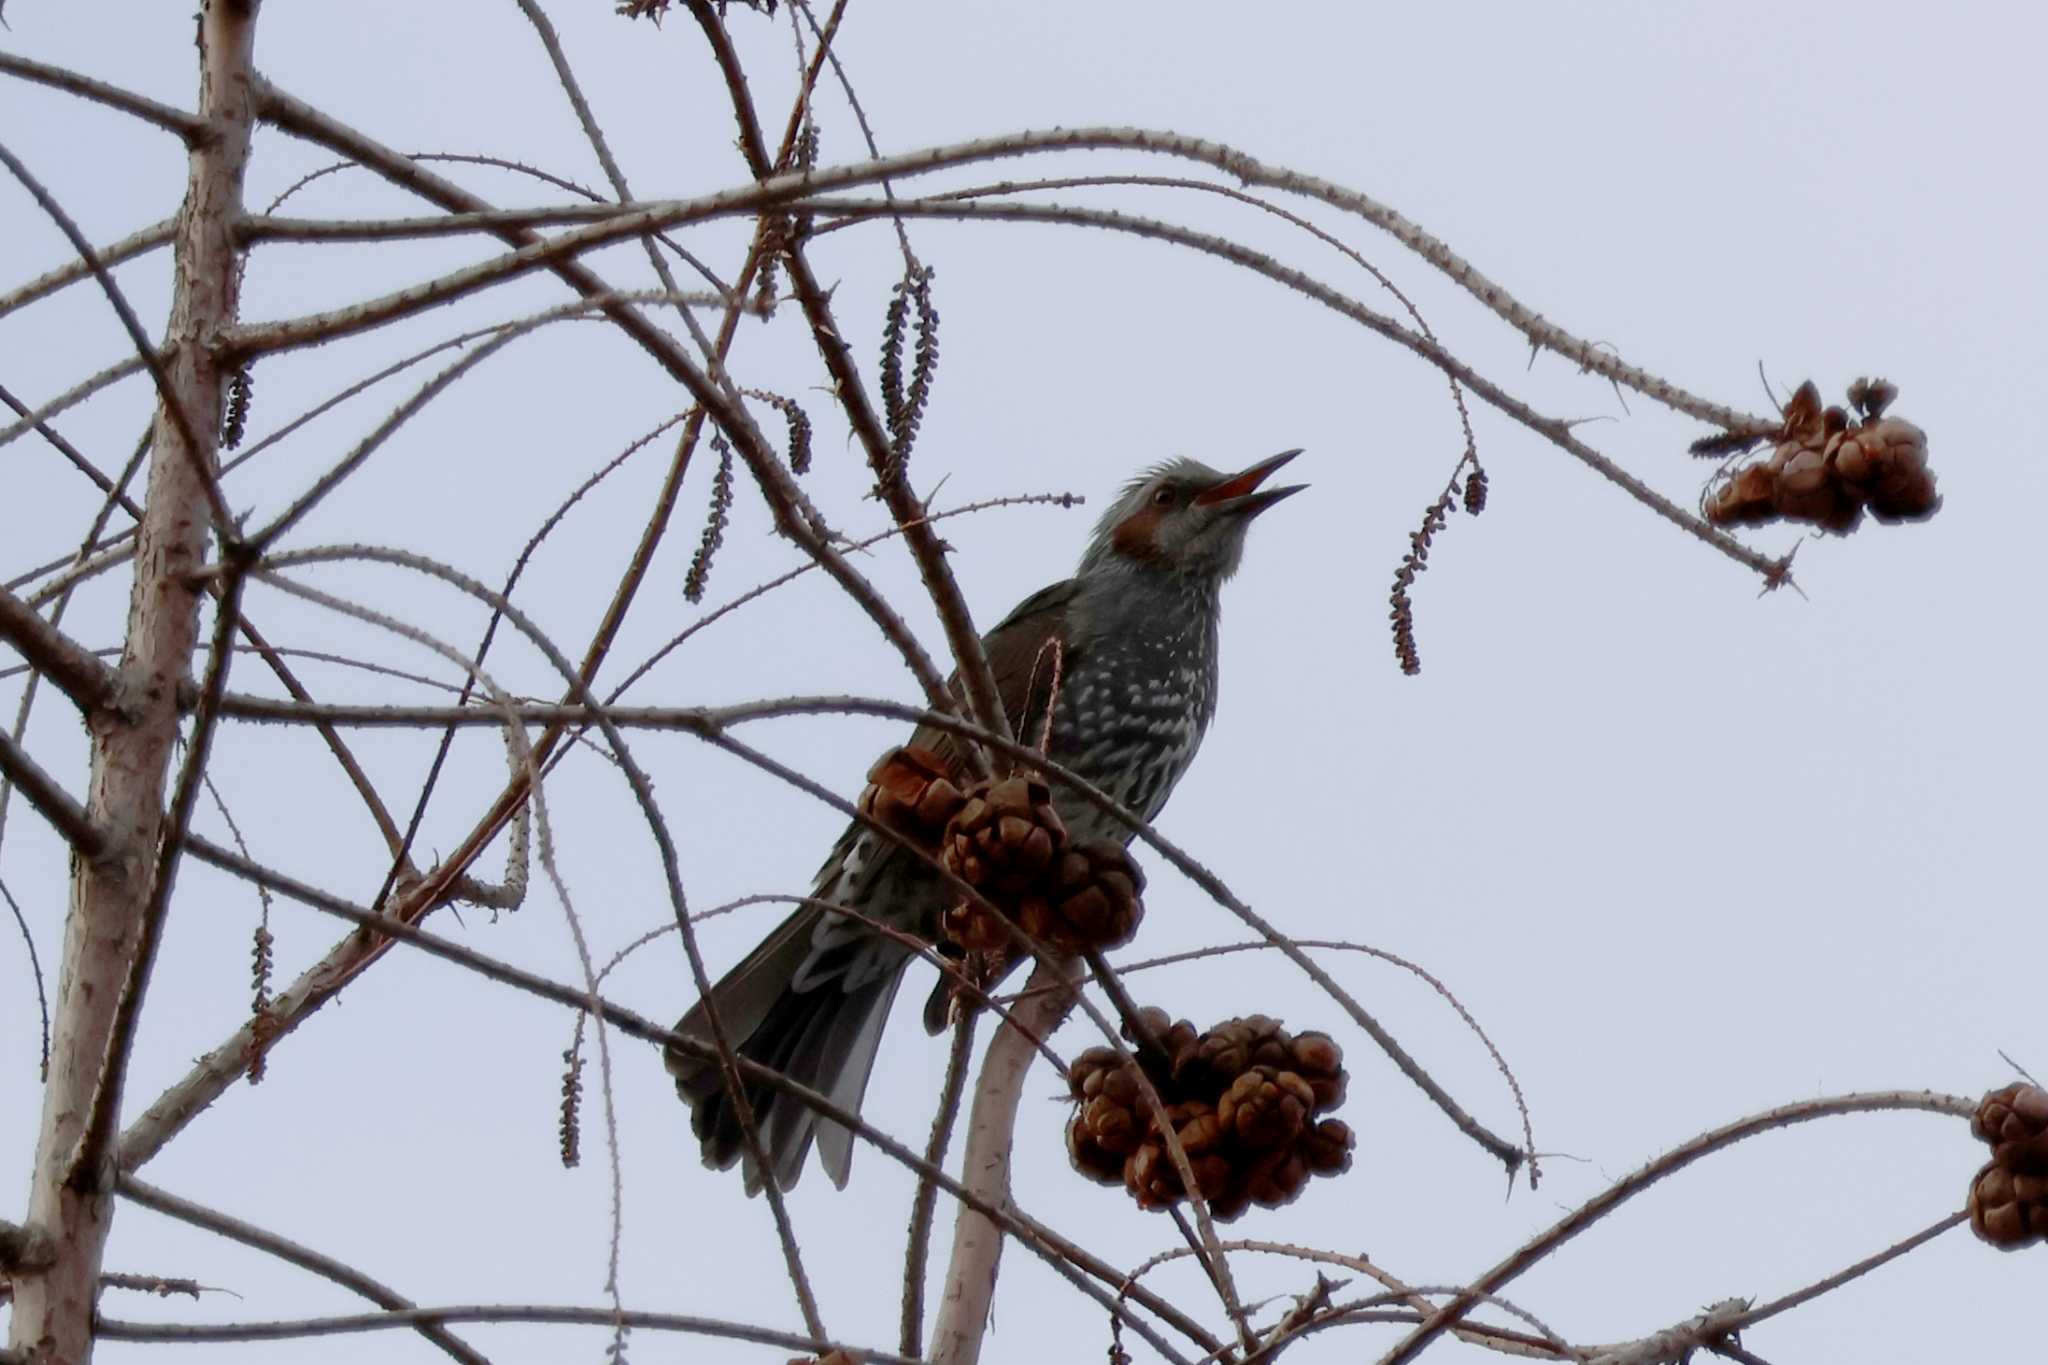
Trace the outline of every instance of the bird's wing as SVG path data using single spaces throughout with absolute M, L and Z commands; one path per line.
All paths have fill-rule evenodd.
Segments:
M 981 640 L 1006 714 L 1020 743 L 1035 745 L 1054 696 L 1056 681 L 1074 667 L 1076 645 L 1067 629 L 1070 607 L 1079 587 L 1075 579 L 1055 583 L 1027 597 Z M 921 726 L 909 742 L 938 754 L 957 777 L 965 770 L 957 737 L 930 726 Z M 957 675 L 948 681 L 955 695 L 963 694 Z

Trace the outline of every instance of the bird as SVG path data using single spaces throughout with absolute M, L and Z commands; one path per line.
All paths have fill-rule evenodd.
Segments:
M 1216 710 L 1221 587 L 1238 569 L 1252 520 L 1305 486 L 1264 487 L 1267 478 L 1302 452 L 1297 448 L 1226 474 L 1188 456 L 1151 466 L 1129 481 L 1101 517 L 1073 575 L 1026 598 L 981 640 L 1010 724 L 1032 743 L 1149 822 L 1158 814 L 1195 755 Z M 845 1110 L 859 1111 L 897 991 L 915 950 L 827 907 L 834 904 L 932 943 L 953 896 L 929 862 L 857 821 L 839 838 L 816 878 L 813 895 L 711 988 L 721 1023 L 737 1053 L 824 1093 Z M 847 1128 L 760 1084 L 745 1087 L 769 1170 L 757 1168 L 715 1059 L 687 1056 L 672 1046 L 665 1053 L 708 1167 L 724 1170 L 741 1161 L 749 1195 L 771 1177 L 784 1190 L 797 1183 L 814 1142 L 829 1179 L 842 1189 L 849 1178 L 853 1136 Z M 1073 841 L 1130 841 L 1131 830 L 1111 816 L 1054 786 L 1054 808 Z M 924 725 L 909 742 L 940 757 L 963 787 L 970 778 L 956 738 Z M 701 1000 L 677 1023 L 675 1032 L 709 1045 L 713 1034 Z M 928 1032 L 944 1029 L 950 997 L 944 977 L 924 1013 Z

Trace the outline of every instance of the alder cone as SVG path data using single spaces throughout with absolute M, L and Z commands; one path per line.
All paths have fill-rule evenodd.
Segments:
M 1095 1046 L 1078 1053 L 1068 1065 L 1068 1080 L 1072 1097 L 1077 1100 L 1091 1097 L 1093 1093 L 1098 1093 L 1103 1081 L 1099 1079 L 1122 1064 L 1115 1049 L 1107 1046 Z
M 1984 1241 L 2011 1251 L 2048 1238 L 2048 1091 L 2030 1084 L 2016 1084 L 1986 1094 L 1972 1120 L 1973 1133 L 1992 1147 L 1992 1159 L 1973 1180 L 1967 1204 L 1973 1229 Z
M 1778 517 L 1812 523 L 1828 530 L 1846 533 L 1861 519 L 1864 499 L 1853 495 L 1850 486 L 1837 476 L 1824 449 L 1804 445 L 1790 451 L 1779 469 L 1774 507 Z
M 1918 520 L 1932 514 L 1940 506 L 1932 475 L 1927 468 L 1926 434 L 1918 426 L 1899 418 L 1882 418 L 1845 433 L 1832 455 L 1835 470 L 1848 483 L 1866 488 L 1865 498 L 1872 514 L 1882 521 Z
M 1801 385 L 1788 404 L 1768 457 L 1728 473 L 1703 501 L 1703 515 L 1716 525 L 1753 525 L 1782 520 L 1804 521 L 1845 534 L 1859 523 L 1866 509 L 1881 522 L 1925 519 L 1941 506 L 1933 474 L 1928 468 L 1926 433 L 1905 419 L 1883 416 L 1883 408 L 1896 396 L 1896 386 L 1861 379 L 1849 389 L 1851 402 L 1865 415 L 1858 424 L 1842 406 L 1823 407 L 1817 388 L 1810 381 Z
M 1979 1238 L 2003 1250 L 2018 1250 L 2048 1237 L 2048 1177 L 2016 1174 L 1995 1160 L 1980 1170 L 1971 1187 L 1967 1204 L 1972 1226 Z
M 1125 1018 L 1118 1029 L 1130 1045 L 1131 1053 L 1162 1095 L 1190 1098 L 1174 1080 L 1175 1059 L 1198 1043 L 1200 1035 L 1189 1020 L 1174 1020 L 1165 1010 L 1155 1006 L 1145 1006 L 1135 1011 L 1135 1019 Z
M 1123 1061 L 1111 1047 L 1084 1050 L 1069 1064 L 1069 1091 L 1077 1106 L 1065 1132 L 1074 1168 L 1100 1184 L 1122 1183 L 1140 1208 L 1160 1209 L 1187 1197 L 1166 1133 L 1176 1136 L 1213 1217 L 1228 1222 L 1254 1205 L 1276 1208 L 1297 1198 L 1313 1176 L 1348 1171 L 1357 1139 L 1347 1123 L 1317 1115 L 1341 1102 L 1347 1089 L 1341 1047 L 1324 1032 L 1290 1033 L 1271 1016 L 1250 1015 L 1224 1021 L 1205 1033 L 1155 1007 L 1144 1007 L 1123 1025 L 1133 1061 Z M 1167 1110 L 1163 1129 L 1140 1093 L 1139 1075 L 1150 1079 Z
M 1229 1193 L 1236 1176 L 1231 1158 L 1222 1150 L 1225 1134 L 1214 1107 L 1200 1100 L 1168 1105 L 1167 1116 L 1182 1147 L 1203 1198 L 1213 1203 Z M 1155 1130 L 1124 1163 L 1124 1184 L 1142 1208 L 1159 1208 L 1178 1201 L 1186 1195 L 1178 1166 L 1163 1137 Z
M 1093 1139 L 1077 1113 L 1067 1126 L 1066 1135 L 1070 1162 L 1075 1170 L 1096 1183 L 1114 1185 L 1123 1183 L 1126 1156 L 1111 1151 Z
M 1773 520 L 1776 515 L 1776 469 L 1767 463 L 1749 465 L 1737 471 L 1718 487 L 1708 501 L 1705 511 L 1706 520 L 1717 525 L 1758 525 Z
M 1309 1167 L 1297 1147 L 1290 1145 L 1264 1155 L 1243 1174 L 1244 1194 L 1249 1201 L 1264 1207 L 1277 1208 L 1292 1202 L 1304 1189 L 1310 1176 Z
M 1302 1135 L 1299 1148 L 1310 1170 L 1316 1174 L 1329 1175 L 1339 1174 L 1349 1169 L 1356 1141 L 1352 1128 L 1341 1120 L 1326 1117 Z
M 1224 1021 L 1202 1034 L 1196 1045 L 1175 1059 L 1174 1076 L 1177 1083 L 1191 1092 L 1219 1098 L 1243 1073 L 1260 1064 L 1285 1069 L 1293 1060 L 1290 1051 L 1293 1040 L 1278 1021 L 1268 1016 L 1255 1014 Z
M 868 771 L 868 782 L 857 802 L 857 810 L 927 851 L 937 849 L 948 824 L 968 799 L 953 782 L 943 761 L 933 751 L 917 746 L 899 746 L 885 753 Z
M 1123 1157 L 1135 1151 L 1144 1139 L 1148 1121 L 1139 1079 L 1132 1069 L 1120 1063 L 1094 1071 L 1079 1087 L 1077 1119 L 1085 1135 L 1099 1147 Z
M 947 868 L 969 885 L 991 896 L 1016 897 L 1036 888 L 1066 843 L 1065 828 L 1053 808 L 1049 789 L 1042 781 L 1016 775 L 973 790 L 945 828 L 942 857 Z
M 1291 1149 L 1307 1124 L 1315 1105 L 1313 1090 L 1297 1074 L 1268 1066 L 1257 1066 L 1240 1075 L 1218 1101 L 1216 1111 L 1220 1123 L 1244 1149 L 1257 1153 Z
M 1973 1120 L 1973 1132 L 1993 1148 L 1993 1160 L 2021 1174 L 2048 1175 L 2048 1090 L 2029 1084 L 2015 1084 L 1985 1095 Z
M 1342 1064 L 1343 1050 L 1329 1034 L 1311 1030 L 1295 1036 L 1290 1047 L 1289 1069 L 1307 1083 L 1314 1096 L 1314 1108 L 1318 1111 L 1328 1110 L 1342 1103 L 1347 1089 L 1347 1077 Z
M 1092 841 L 1066 848 L 1054 862 L 1046 892 L 1026 898 L 1020 905 L 1019 924 L 1026 932 L 1063 954 L 1118 946 L 1131 940 L 1142 917 L 1143 874 L 1124 847 L 1109 841 Z

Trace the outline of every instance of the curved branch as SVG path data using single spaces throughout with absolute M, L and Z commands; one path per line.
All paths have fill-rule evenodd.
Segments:
M 1236 896 L 1216 876 L 1131 811 L 1074 772 L 1030 748 L 983 731 L 955 716 L 888 701 L 843 696 L 790 698 L 743 703 L 721 708 L 600 708 L 520 706 L 513 713 L 523 720 L 563 725 L 596 723 L 601 717 L 623 726 L 679 729 L 734 748 L 719 732 L 726 726 L 786 715 L 842 712 L 877 716 L 928 725 L 985 744 L 1008 760 L 1032 765 L 1045 777 L 1121 823 L 1308 975 L 1467 1136 L 1514 1171 L 1529 1155 L 1475 1121 L 1321 965 Z M 395 725 L 499 723 L 500 717 L 446 707 L 323 707 L 317 714 L 338 724 Z M 224 713 L 246 719 L 280 721 L 300 719 L 288 705 L 260 698 L 230 697 L 224 703 Z
M 1314 199 L 1383 229 L 1478 299 L 1541 349 L 1552 350 L 1582 368 L 1708 423 L 1733 430 L 1777 424 L 1700 397 L 1550 323 L 1415 223 L 1364 195 L 1322 179 L 1276 167 L 1219 142 L 1139 128 L 1099 126 L 1073 129 L 1031 130 L 926 149 L 852 165 L 770 177 L 750 186 L 695 200 L 640 205 L 640 212 L 614 218 L 606 241 L 709 216 L 789 206 L 799 197 L 893 179 L 905 179 L 975 162 L 1066 151 L 1123 150 L 1205 163 L 1245 183 Z M 266 110 L 266 117 L 289 117 L 291 110 Z
M 545 978 L 344 900 L 193 834 L 185 842 L 192 856 L 298 902 L 347 921 L 374 937 L 411 946 L 496 981 L 571 1009 L 597 1015 L 622 1034 L 702 1060 L 715 1060 L 718 1050 L 691 1036 L 676 1034 L 607 999 Z M 781 1072 L 742 1057 L 734 1060 L 747 1082 L 769 1088 L 843 1126 L 909 1170 L 927 1178 L 968 1207 L 996 1221 L 1083 1292 L 1138 1331 L 1170 1360 L 1186 1365 L 1185 1359 L 1146 1322 L 1115 1304 L 1110 1295 L 1085 1279 L 1084 1271 L 1114 1283 L 1121 1278 L 1112 1270 L 1077 1257 L 1070 1242 L 1041 1235 L 1040 1226 L 1013 1207 L 989 1203 L 897 1140 L 823 1094 L 784 1076 Z M 1138 1300 L 1208 1347 L 1212 1339 L 1163 1301 Z
M 109 1340 L 198 1343 L 254 1342 L 343 1335 L 458 1323 L 515 1323 L 576 1325 L 678 1332 L 814 1353 L 837 1353 L 880 1365 L 921 1365 L 919 1361 L 889 1352 L 785 1332 L 741 1322 L 689 1315 L 630 1310 L 540 1305 L 457 1305 L 441 1307 L 409 1308 L 378 1313 L 264 1322 L 209 1324 L 145 1323 L 100 1317 L 97 1334 Z
M 183 1199 L 129 1174 L 118 1177 L 115 1190 L 124 1198 L 159 1213 L 267 1253 L 339 1285 L 390 1311 L 414 1310 L 415 1302 L 353 1267 L 232 1216 Z M 446 1331 L 439 1321 L 421 1320 L 415 1324 L 422 1336 L 465 1365 L 489 1365 L 483 1355 Z
M 225 535 L 233 525 L 209 457 L 216 443 L 210 424 L 196 424 L 166 359 L 155 347 L 113 275 L 71 217 L 23 163 L 0 142 L 0 163 L 21 183 L 73 247 L 97 281 L 128 336 L 138 358 L 151 375 L 158 391 L 160 420 L 168 424 L 182 458 L 193 464 L 198 486 L 206 497 L 216 525 Z M 222 241 L 206 241 L 205 249 L 212 255 L 232 255 L 222 234 Z M 201 344 L 197 337 L 181 337 L 172 333 L 173 348 Z M 187 271 L 198 269 L 181 247 L 181 263 Z M 221 286 L 231 300 L 240 285 L 238 276 L 233 284 Z M 195 214 L 188 213 L 181 221 L 180 231 L 190 230 Z M 228 274 L 235 274 L 232 265 L 225 265 Z M 232 316 L 232 303 L 223 313 Z M 159 449 L 174 442 L 162 441 Z
M 784 252 L 790 280 L 809 323 L 815 345 L 831 376 L 833 393 L 865 451 L 880 497 L 898 524 L 945 631 L 969 711 L 982 727 L 1006 739 L 1014 737 L 981 638 L 942 548 L 904 474 L 904 461 L 869 399 L 850 348 L 831 310 L 829 297 L 811 269 L 800 239 L 791 237 Z M 687 0 L 726 81 L 741 133 L 740 146 L 757 181 L 772 180 L 780 166 L 769 160 L 743 70 L 723 23 L 713 14 L 708 0 Z M 987 766 L 977 748 L 965 746 L 970 765 L 979 773 Z M 821 40 L 819 56 L 808 69 L 812 81 L 830 44 Z
M 776 529 L 814 557 L 861 606 L 903 658 L 935 709 L 949 709 L 953 700 L 933 662 L 878 591 L 838 553 L 804 496 L 737 397 L 689 359 L 676 343 L 630 305 L 617 304 L 603 312 L 662 365 L 723 430 L 746 461 L 770 506 Z M 264 117 L 285 130 L 363 162 L 393 182 L 451 210 L 469 211 L 487 207 L 484 202 L 265 82 L 260 89 Z M 565 283 L 586 297 L 614 292 L 594 272 L 523 233 L 509 233 L 506 240 L 527 244 L 511 254 L 535 253 L 533 264 L 544 264 Z M 517 794 L 509 790 L 479 827 L 479 834 L 493 834 L 507 817 Z M 449 864 L 456 868 L 482 845 L 472 838 Z M 616 607 L 603 629 L 606 640 L 617 625 Z M 735 280 L 735 292 L 745 291 L 747 279 Z M 595 673 L 595 657 L 586 664 L 585 676 Z
M 1708 1132 L 1656 1158 L 1579 1207 L 1478 1278 L 1467 1290 L 1437 1310 L 1382 1358 L 1378 1365 L 1399 1365 L 1416 1357 L 1435 1337 L 1455 1323 L 1486 1294 L 1497 1291 L 1629 1199 L 1711 1153 L 1767 1131 L 1840 1115 L 1895 1110 L 1929 1112 L 1969 1120 L 1978 1107 L 1975 1100 L 1934 1092 L 1892 1091 L 1850 1094 L 1789 1104 L 1748 1116 Z
M 171 132 L 191 145 L 198 145 L 211 131 L 205 118 L 67 69 L 7 52 L 0 52 L 0 73 L 63 91 L 123 112 Z
M 5 294 L 0 294 L 0 318 L 92 275 L 92 265 L 82 257 L 59 266 Z M 171 242 L 175 229 L 175 219 L 165 219 L 95 251 L 95 257 L 104 266 L 113 267 Z
M 878 201 L 803 200 L 807 209 L 869 217 L 903 216 L 1057 223 L 1111 229 L 1189 247 L 1264 275 L 1358 322 L 1437 367 L 1496 408 L 1569 453 L 1655 513 L 1762 576 L 1771 587 L 1789 578 L 1789 561 L 1763 556 L 1665 497 L 1579 439 L 1566 421 L 1544 417 L 1426 336 L 1303 273 L 1230 240 L 1138 215 L 1053 205 L 991 204 L 938 200 Z M 1761 420 L 1728 413 L 1729 421 L 1753 424 Z
M 29 431 L 38 429 L 50 419 L 92 396 L 112 384 L 149 368 L 141 357 L 132 354 L 90 376 L 63 393 L 21 416 L 14 422 L 0 429 L 0 446 L 4 446 Z

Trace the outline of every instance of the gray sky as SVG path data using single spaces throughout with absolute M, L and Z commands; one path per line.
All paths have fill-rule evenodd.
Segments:
M 2048 23 L 2032 6 L 1570 4 L 1298 7 L 899 3 L 852 6 L 840 48 L 886 152 L 1028 127 L 1134 124 L 1207 136 L 1369 193 L 1427 227 L 1546 316 L 1691 389 L 1754 412 L 1807 376 L 1833 401 L 1857 374 L 1886 374 L 1928 439 L 1947 505 L 1932 522 L 1809 542 L 1782 526 L 1746 538 L 1772 554 L 1798 545 L 1798 592 L 1775 592 L 1492 410 L 1474 411 L 1493 505 L 1441 534 L 1415 598 L 1424 674 L 1399 675 L 1384 626 L 1390 576 L 1461 448 L 1441 377 L 1333 313 L 1222 263 L 1070 228 L 914 223 L 943 317 L 943 357 L 912 477 L 942 505 L 1026 490 L 1083 493 L 1088 510 L 1005 509 L 948 525 L 956 569 L 983 624 L 1069 568 L 1105 495 L 1136 467 L 1176 452 L 1231 466 L 1298 444 L 1311 491 L 1263 520 L 1227 599 L 1221 717 L 1159 826 L 1290 933 L 1364 941 L 1429 967 L 1489 1029 L 1528 1095 L 1545 1181 L 1515 1189 L 1293 971 L 1258 953 L 1133 977 L 1135 993 L 1203 1023 L 1255 1009 L 1336 1031 L 1349 1047 L 1358 1164 L 1282 1212 L 1252 1212 L 1226 1233 L 1363 1251 L 1412 1282 L 1463 1281 L 1651 1155 L 1755 1109 L 1846 1090 L 1922 1088 L 1973 1094 L 2013 1078 L 1998 1050 L 2048 1076 L 2035 967 L 2048 949 L 2038 895 L 2043 454 L 2038 60 Z M 144 1174 L 358 1264 L 422 1302 L 602 1302 L 608 1197 L 593 1090 L 583 1169 L 561 1171 L 552 1130 L 568 1015 L 398 951 L 278 1050 L 265 1085 L 232 1089 Z M 1984 1153 L 1959 1121 L 1904 1114 L 1830 1120 L 1741 1145 L 1653 1190 L 1517 1283 L 1510 1296 L 1577 1342 L 1640 1336 L 1728 1295 L 1777 1296 L 1882 1247 L 1957 1207 Z M 359 541 L 416 548 L 496 582 L 535 526 L 587 473 L 686 401 L 610 329 L 578 323 L 520 342 L 427 412 L 297 531 L 294 546 Z M 591 184 L 601 175 L 514 5 L 270 6 L 257 59 L 274 81 L 394 147 L 508 155 Z M 646 1048 L 616 1047 L 628 1305 L 799 1326 L 764 1207 L 699 1165 L 666 1075 Z M 1959 1232 L 1746 1338 L 1769 1361 L 1913 1361 L 2007 1348 L 2045 1252 L 2003 1256 Z M 686 16 L 656 30 L 589 3 L 550 8 L 637 193 L 683 197 L 743 181 L 724 93 Z M 1409 290 L 1453 350 L 1685 505 L 1709 470 L 1683 450 L 1704 429 L 1544 357 L 1369 226 L 1319 217 Z M 687 738 L 640 739 L 694 907 L 806 886 L 839 817 Z M 815 574 L 699 636 L 632 695 L 654 705 L 816 692 L 914 697 L 899 660 Z M 230 727 L 212 771 L 255 856 L 361 901 L 376 890 L 382 843 L 314 739 Z M 57 94 L 0 82 L 0 135 L 101 243 L 172 212 L 185 170 L 171 139 Z M 134 1113 L 242 1019 L 255 899 L 244 886 L 186 868 L 130 1082 Z M 868 1151 L 842 1194 L 813 1172 L 790 1201 L 831 1331 L 893 1345 L 908 1176 Z M 594 949 L 604 955 L 668 917 L 652 843 L 610 765 L 582 755 L 549 788 L 561 863 Z M 13 0 L 6 48 L 190 105 L 190 7 Z M 108 1264 L 233 1288 L 198 1305 L 110 1298 L 118 1316 L 215 1320 L 356 1310 L 338 1289 L 127 1207 Z M 665 457 L 652 448 L 584 502 L 538 556 L 518 600 L 577 654 L 644 517 Z M 1067 1172 L 1050 1076 L 1035 1076 L 1019 1134 L 1019 1202 L 1122 1266 L 1174 1244 L 1172 1226 Z M 492 249 L 447 240 L 423 246 L 264 249 L 248 270 L 247 316 L 286 317 L 436 274 Z M 530 279 L 487 301 L 256 369 L 255 437 L 398 354 L 561 298 L 559 285 Z M 742 331 L 734 372 L 797 397 L 820 423 L 811 493 L 849 534 L 881 526 L 794 307 Z M 1328 965 L 1483 1122 L 1512 1135 L 1514 1108 L 1483 1050 L 1425 986 L 1350 954 Z M 0 383 L 37 403 L 125 352 L 117 324 L 89 285 L 0 321 Z M 7 577 L 74 547 L 97 498 L 46 446 L 24 439 L 0 453 L 0 543 Z M 1107 1345 L 1101 1314 L 1013 1246 L 990 1360 L 1089 1357 Z M 0 1171 L 27 1171 L 36 1128 L 34 992 L 12 927 L 0 935 Z M 420 381 L 410 377 L 350 406 L 235 475 L 229 500 L 263 517 L 286 503 Z M 820 240 L 813 256 L 871 378 L 895 246 L 878 226 Z M 1251 213 L 1129 190 L 1089 198 L 1232 233 L 1385 307 L 1356 267 Z M 577 970 L 560 905 L 537 878 L 526 909 L 431 927 L 565 981 Z M 747 736 L 848 796 L 896 726 L 792 719 Z M 712 466 L 702 458 L 611 678 L 699 613 L 679 596 Z M 63 854 L 17 801 L 0 860 L 49 968 L 61 949 Z M 866 1112 L 921 1143 L 944 1052 L 906 1016 L 895 1025 Z M 389 571 L 346 569 L 325 582 L 470 648 L 483 622 L 472 604 Z M 248 609 L 279 638 L 449 676 L 439 659 L 261 592 Z M 1246 935 L 1152 858 L 1148 921 L 1126 960 Z M 706 605 L 722 602 L 796 562 L 744 487 Z M 421 840 L 445 852 L 504 777 L 498 742 L 471 732 Z M 107 469 L 125 461 L 149 401 L 134 380 L 58 425 Z M 1 289 L 67 257 L 49 222 L 16 188 L 0 189 Z M 788 25 L 733 11 L 757 99 L 779 127 L 792 81 Z M 682 954 L 664 940 L 613 976 L 616 998 L 666 1020 L 691 999 Z M 320 181 L 288 211 L 323 216 L 421 211 L 359 173 Z M 471 1337 L 503 1361 L 599 1358 L 599 1334 L 498 1328 Z M 431 741 L 364 733 L 358 753 L 397 800 L 414 789 Z M 82 734 L 64 705 L 40 701 L 30 748 L 82 791 Z M 286 979 L 339 936 L 336 925 L 286 903 L 272 917 Z M 265 132 L 249 177 L 257 207 L 325 158 Z M 943 641 L 900 546 L 863 561 L 935 650 Z M 115 642 L 128 582 L 113 574 L 82 595 L 66 622 L 94 646 Z M 309 663 L 308 681 L 334 701 L 429 697 L 393 681 Z M 641 1334 L 631 1357 L 783 1360 L 788 1353 Z M 1100 155 L 947 178 L 1187 169 Z M 728 963 L 773 921 L 757 909 L 705 928 L 706 952 Z M 160 256 L 120 272 L 144 318 L 160 326 L 168 276 Z M 508 688 L 553 694 L 539 655 L 508 643 L 491 667 Z M 1356 1358 L 1393 1340 L 1359 1327 L 1299 1347 L 1302 1361 Z M 826 163 L 862 154 L 836 90 L 820 106 Z M 556 193 L 480 170 L 461 178 L 501 204 L 553 202 Z M 1301 1289 L 1299 1266 L 1247 1259 L 1248 1296 Z M 743 245 L 728 224 L 687 239 L 723 272 Z M 1160 1284 L 1220 1320 L 1185 1264 Z M 640 282 L 645 260 L 623 249 L 598 258 L 611 278 Z M 294 1346 L 291 1359 L 358 1359 L 359 1341 Z M 374 1349 L 424 1360 L 430 1348 L 394 1333 Z

